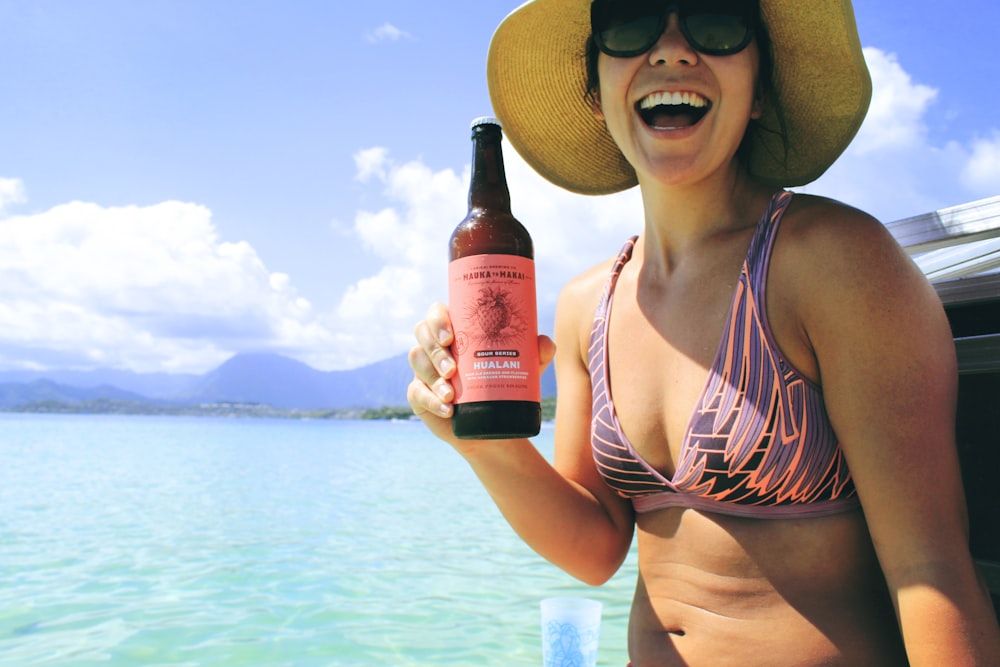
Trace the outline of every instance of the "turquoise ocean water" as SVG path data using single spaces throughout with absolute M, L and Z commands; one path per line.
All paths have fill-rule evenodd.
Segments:
M 511 531 L 462 459 L 415 423 L 82 416 L 36 416 L 0 414 L 0 663 L 3 667 L 172 666 L 498 666 L 541 665 L 538 600 L 553 595 L 588 595 L 605 603 L 599 665 L 624 666 L 627 613 L 635 578 L 634 552 L 614 580 L 597 589 L 575 581 L 535 555 Z M 551 456 L 552 432 L 547 428 L 535 442 L 545 456 Z

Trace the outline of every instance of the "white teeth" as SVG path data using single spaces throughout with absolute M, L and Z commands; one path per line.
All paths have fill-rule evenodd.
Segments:
M 640 101 L 640 109 L 648 109 L 662 105 L 688 105 L 697 108 L 705 107 L 709 103 L 706 99 L 696 93 L 688 92 L 656 92 L 644 98 Z

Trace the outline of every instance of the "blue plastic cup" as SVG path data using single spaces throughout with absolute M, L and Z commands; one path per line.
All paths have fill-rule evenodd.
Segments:
M 544 667 L 596 667 L 602 607 L 600 602 L 591 599 L 575 597 L 555 597 L 541 600 L 541 619 L 543 663 Z

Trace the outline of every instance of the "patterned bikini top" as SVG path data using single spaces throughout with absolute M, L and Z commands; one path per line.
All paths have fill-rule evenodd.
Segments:
M 767 320 L 765 299 L 768 265 L 782 216 L 793 194 L 782 190 L 773 197 L 753 236 L 730 307 L 726 327 L 706 383 L 687 428 L 673 477 L 669 479 L 644 461 L 627 438 L 618 421 L 612 397 L 608 365 L 608 326 L 617 278 L 631 256 L 637 238 L 630 239 L 618 257 L 597 310 L 590 339 L 589 358 L 593 402 L 592 449 L 597 468 L 607 484 L 620 495 L 630 499 L 638 513 L 669 507 L 680 507 L 737 516 L 761 518 L 792 518 L 827 515 L 847 511 L 860 505 L 841 447 L 827 417 L 821 389 L 789 365 L 776 346 Z

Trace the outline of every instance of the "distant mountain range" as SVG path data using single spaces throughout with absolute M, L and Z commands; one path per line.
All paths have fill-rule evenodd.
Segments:
M 0 371 L 0 409 L 10 410 L 40 403 L 72 404 L 106 400 L 164 405 L 193 405 L 226 403 L 259 404 L 285 410 L 315 410 L 369 408 L 406 405 L 406 387 L 413 375 L 405 354 L 356 369 L 344 371 L 321 371 L 285 356 L 266 354 L 238 354 L 210 372 L 202 374 L 137 373 L 119 370 L 67 371 Z M 550 369 L 543 378 L 543 397 L 555 396 L 554 376 Z

